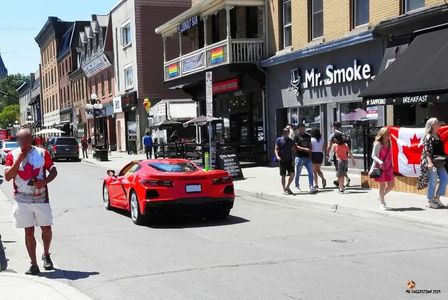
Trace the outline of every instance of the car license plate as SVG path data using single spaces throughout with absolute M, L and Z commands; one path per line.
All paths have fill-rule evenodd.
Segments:
M 66 147 L 65 149 L 66 151 L 70 151 L 70 148 Z
M 197 184 L 193 184 L 189 185 L 186 185 L 186 192 L 189 193 L 197 193 L 202 191 L 201 185 Z

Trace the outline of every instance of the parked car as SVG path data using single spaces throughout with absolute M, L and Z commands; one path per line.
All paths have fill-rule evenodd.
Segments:
M 77 140 L 73 137 L 54 137 L 50 138 L 49 137 L 46 147 L 50 154 L 53 160 L 64 159 L 76 161 L 79 161 L 79 145 Z
M 152 160 L 134 161 L 124 166 L 117 175 L 112 169 L 108 171 L 103 183 L 103 202 L 106 209 L 117 208 L 129 211 L 133 222 L 138 225 L 143 223 L 146 217 L 162 212 L 177 212 L 182 214 L 201 213 L 217 218 L 224 218 L 228 216 L 235 200 L 233 180 L 227 171 L 217 170 L 206 172 L 190 161 L 183 159 L 158 159 Z
M 0 155 L 1 163 L 4 164 L 5 164 L 6 155 L 11 151 L 15 149 L 20 147 L 18 143 L 15 141 L 3 141 L 5 142 L 1 142 L 0 149 Z

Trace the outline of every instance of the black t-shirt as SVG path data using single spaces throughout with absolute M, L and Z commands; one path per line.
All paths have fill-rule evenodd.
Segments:
M 305 148 L 311 148 L 311 137 L 309 134 L 305 133 L 303 135 L 297 134 L 294 139 L 295 144 L 298 146 Z M 296 156 L 299 157 L 309 157 L 310 153 L 305 151 L 297 150 L 296 152 Z
M 276 144 L 278 147 L 279 151 L 279 155 L 281 159 L 282 162 L 288 162 L 292 161 L 293 156 L 292 152 L 293 144 L 294 146 L 294 141 L 288 137 L 289 138 L 280 137 L 276 140 Z

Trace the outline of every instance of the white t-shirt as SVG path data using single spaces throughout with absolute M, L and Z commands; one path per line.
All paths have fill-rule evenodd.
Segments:
M 322 137 L 319 141 L 315 138 L 311 138 L 312 150 L 312 152 L 323 152 L 324 140 Z

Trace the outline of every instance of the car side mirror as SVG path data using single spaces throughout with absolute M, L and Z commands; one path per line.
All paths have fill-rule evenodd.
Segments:
M 117 177 L 116 174 L 117 173 L 113 170 L 108 170 L 107 173 L 108 176 L 113 177 Z

